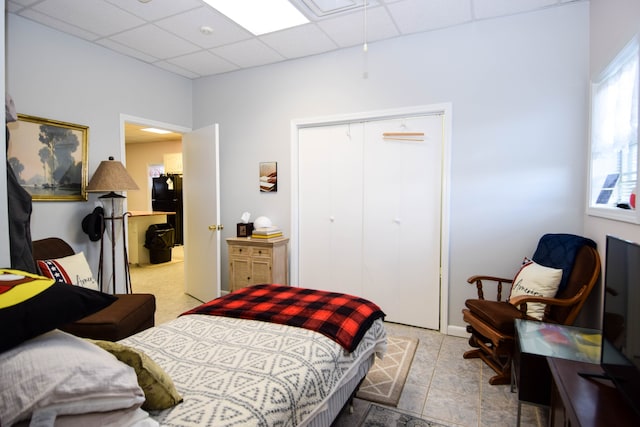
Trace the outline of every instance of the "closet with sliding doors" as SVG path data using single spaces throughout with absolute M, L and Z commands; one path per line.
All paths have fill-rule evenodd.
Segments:
M 352 121 L 298 128 L 298 217 L 298 281 L 300 286 L 351 293 L 371 300 L 381 306 L 389 321 L 439 330 L 440 309 L 441 227 L 444 135 L 443 114 L 427 114 L 416 116 Z

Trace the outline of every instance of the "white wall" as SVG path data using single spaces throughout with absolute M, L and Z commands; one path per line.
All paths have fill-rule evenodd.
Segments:
M 294 119 L 448 102 L 453 104 L 450 273 L 449 324 L 463 328 L 461 312 L 466 299 L 476 294 L 465 278 L 476 273 L 513 276 L 523 256 L 531 256 L 539 237 L 545 232 L 583 232 L 588 86 L 589 3 L 580 2 L 529 14 L 507 17 L 371 44 L 369 48 L 368 79 L 363 79 L 363 53 L 355 48 L 194 81 L 194 129 L 215 122 L 220 123 L 221 194 L 224 237 L 232 236 L 242 211 L 268 216 L 287 231 L 291 223 L 291 194 L 290 123 Z M 256 183 L 260 161 L 277 161 L 279 174 L 278 193 L 259 193 Z M 223 259 L 223 285 L 227 279 L 227 259 Z
M 89 179 L 102 160 L 112 156 L 120 160 L 123 156 L 124 144 L 121 140 L 120 114 L 149 118 L 191 128 L 191 81 L 78 39 L 47 28 L 8 13 L 6 39 L 6 90 L 13 96 L 19 113 L 89 126 Z M 98 194 L 90 194 L 88 202 L 33 202 L 32 239 L 54 236 L 61 237 L 70 243 L 76 251 L 84 251 L 96 273 L 100 244 L 90 241 L 81 228 L 81 219 L 93 210 Z M 1 213 L 6 216 L 6 209 Z
M 640 3 L 636 0 L 590 0 L 590 63 L 589 67 L 591 79 L 595 79 L 624 46 L 640 31 Z M 594 217 L 585 215 L 585 234 L 597 242 L 604 267 L 605 257 L 606 235 L 610 234 L 633 241 L 640 242 L 640 225 L 633 224 Z M 593 316 L 599 315 L 602 298 L 602 288 L 600 294 L 592 296 L 590 305 Z

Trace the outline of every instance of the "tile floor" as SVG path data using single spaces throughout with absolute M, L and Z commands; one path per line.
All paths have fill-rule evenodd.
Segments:
M 517 425 L 517 398 L 508 385 L 502 386 L 489 385 L 488 380 L 493 371 L 479 360 L 464 360 L 461 355 L 469 348 L 466 339 L 443 335 L 439 332 L 397 324 L 386 323 L 388 334 L 403 336 L 416 336 L 420 341 L 398 407 L 421 417 L 453 426 L 474 426 L 509 427 Z M 171 263 L 131 268 L 132 285 L 134 292 L 148 292 L 156 294 L 157 303 L 156 324 L 164 323 L 201 302 L 183 293 L 182 248 L 178 247 L 173 250 Z M 527 427 L 540 427 L 547 424 L 547 410 L 529 405 L 522 405 L 521 425 Z M 334 427 L 349 427 L 355 425 L 367 409 L 368 402 L 356 399 L 353 415 L 344 411 L 334 423 Z

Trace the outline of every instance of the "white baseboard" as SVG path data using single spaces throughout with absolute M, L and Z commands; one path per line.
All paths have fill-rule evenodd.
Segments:
M 463 338 L 467 338 L 471 335 L 466 331 L 466 326 L 460 326 L 448 325 L 447 330 L 447 335 L 449 335 Z

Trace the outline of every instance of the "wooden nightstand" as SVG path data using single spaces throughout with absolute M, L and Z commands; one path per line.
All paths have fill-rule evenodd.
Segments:
M 274 283 L 288 285 L 288 252 L 287 247 L 289 239 L 284 237 L 278 237 L 270 239 L 246 238 L 227 238 L 229 257 L 229 290 L 233 291 L 247 286 L 265 283 L 269 284 Z

